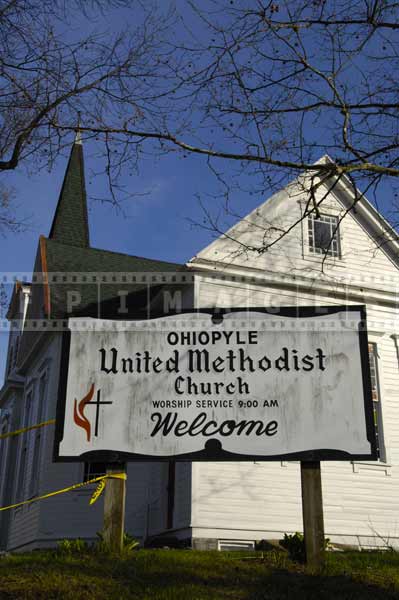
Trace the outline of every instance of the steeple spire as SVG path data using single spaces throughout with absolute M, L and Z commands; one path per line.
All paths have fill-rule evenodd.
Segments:
M 78 128 L 76 131 L 75 137 L 74 144 L 82 145 L 82 141 L 80 129 Z
M 80 131 L 78 127 L 71 151 L 55 213 L 50 232 L 49 237 L 64 244 L 81 247 L 89 247 L 89 234 L 87 204 L 85 185 L 84 168 L 83 149 Z

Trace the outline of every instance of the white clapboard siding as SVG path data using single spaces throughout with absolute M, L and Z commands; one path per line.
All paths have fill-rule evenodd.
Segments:
M 147 507 L 148 495 L 149 475 L 148 464 L 144 463 L 127 463 L 127 470 L 126 506 L 125 513 L 125 529 L 133 536 L 141 540 L 145 539 L 146 533 Z
M 320 256 L 311 254 L 308 250 L 308 220 L 300 220 L 306 196 L 291 194 L 287 191 L 279 192 L 227 232 L 226 236 L 222 236 L 198 253 L 192 262 L 200 264 L 202 260 L 211 265 L 217 263 L 234 266 L 240 266 L 258 272 L 277 272 L 320 277 L 331 281 L 332 277 L 344 278 L 349 284 L 360 276 L 364 276 L 371 281 L 373 277 L 388 277 L 391 281 L 397 274 L 390 258 L 378 246 L 365 229 L 364 225 L 360 224 L 355 213 L 351 212 L 347 214 L 340 224 L 339 231 L 341 243 L 341 259 L 328 257 L 324 264 L 324 275 L 320 275 Z M 262 254 L 240 251 L 240 245 L 233 242 L 232 238 L 243 245 L 256 248 L 261 247 L 264 242 L 265 229 L 271 226 L 286 231 L 298 221 L 300 221 L 282 240 Z M 346 210 L 335 194 L 331 194 L 322 206 L 321 213 L 343 216 Z M 271 242 L 281 235 L 273 230 L 272 234 L 266 237 L 267 242 Z M 326 187 L 324 191 L 320 189 L 317 194 L 319 198 L 326 190 Z
M 2 448 L 6 454 L 2 457 L 2 471 L 1 476 L 3 479 L 1 503 L 2 507 L 8 506 L 14 502 L 14 488 L 16 477 L 16 470 L 18 451 L 18 440 L 14 436 L 3 440 Z M 9 411 L 10 418 L 8 431 L 15 431 L 20 426 L 20 413 L 22 402 L 22 390 L 14 390 L 8 394 L 2 408 Z M 0 523 L 1 549 L 6 549 L 8 544 L 9 523 L 13 517 L 13 511 L 9 510 L 0 513 Z
M 398 358 L 391 331 L 383 332 L 370 330 L 370 340 L 377 342 L 379 356 L 378 363 L 381 386 L 383 426 L 389 466 L 380 464 L 324 463 L 322 469 L 326 530 L 326 534 L 337 541 L 367 545 L 374 535 L 399 539 L 399 520 L 395 515 L 399 515 L 399 469 L 392 465 L 399 464 L 399 447 Z M 227 537 L 240 539 L 259 539 L 302 529 L 300 494 L 299 464 L 283 463 L 206 463 L 193 463 L 193 508 L 192 525 L 198 537 L 208 537 L 219 531 L 218 537 Z M 240 288 L 240 284 L 226 284 L 221 280 L 207 281 L 203 274 L 197 288 L 199 292 L 198 304 L 202 306 L 214 306 L 214 298 L 218 299 L 217 305 L 234 307 L 246 304 L 247 297 L 251 298 L 251 306 L 268 306 L 274 292 L 249 285 Z M 328 300 L 309 294 L 300 294 L 286 290 L 283 294 L 284 298 L 283 305 L 297 304 L 306 305 L 311 300 L 321 304 L 338 304 L 337 300 Z M 369 305 L 367 309 L 370 321 L 393 320 L 397 314 L 394 308 Z
M 259 246 L 264 232 L 261 227 L 266 223 L 283 228 L 290 226 L 303 210 L 300 196 L 283 190 L 229 231 L 229 236 L 219 238 L 197 255 L 190 263 L 197 270 L 195 296 L 197 307 L 253 307 L 366 303 L 369 327 L 369 339 L 377 344 L 384 438 L 387 455 L 386 463 L 326 462 L 322 464 L 322 477 L 326 535 L 337 542 L 366 546 L 393 543 L 399 546 L 399 351 L 391 334 L 399 334 L 398 313 L 395 297 L 399 280 L 399 272 L 391 257 L 385 254 L 367 231 L 367 227 L 349 213 L 340 226 L 342 258 L 325 262 L 324 274 L 320 273 L 320 259 L 309 255 L 307 247 L 307 222 L 297 227 L 272 249 L 260 255 L 253 252 L 237 252 L 237 246 L 228 237 L 236 238 L 245 245 Z M 251 540 L 280 537 L 286 532 L 294 532 L 302 529 L 300 470 L 298 462 L 259 463 L 193 463 L 192 517 L 193 537 L 239 539 Z M 322 210 L 329 214 L 342 214 L 343 206 L 331 193 Z M 296 287 L 276 281 L 273 275 L 310 278 Z M 336 276 L 347 284 L 347 295 L 343 297 L 340 286 L 332 286 L 329 292 L 319 286 L 319 282 L 334 284 Z M 373 293 L 385 291 L 388 296 L 381 302 L 372 299 Z M 368 291 L 362 299 L 358 284 L 359 277 Z M 357 285 L 355 297 L 352 284 Z
M 26 550 L 36 547 L 54 546 L 59 540 L 79 537 L 94 541 L 97 532 L 101 531 L 103 522 L 103 496 L 91 507 L 89 502 L 94 486 L 76 490 L 16 509 L 11 512 L 7 544 L 8 550 Z M 126 517 L 125 528 L 132 535 L 143 541 L 147 536 L 164 532 L 167 524 L 167 463 L 129 463 L 127 469 Z M 41 429 L 41 450 L 38 463 L 33 465 L 34 443 L 34 434 L 29 433 L 25 484 L 23 497 L 28 499 L 30 477 L 34 469 L 37 495 L 61 489 L 83 481 L 84 463 L 53 463 L 54 425 Z M 40 352 L 29 370 L 27 389 L 32 390 L 35 409 L 31 413 L 31 425 L 36 421 L 40 377 L 46 368 L 47 384 L 44 420 L 55 418 L 59 381 L 59 366 L 61 347 L 61 336 L 54 335 L 48 346 Z M 190 526 L 191 506 L 191 470 L 189 462 L 176 467 L 174 528 L 185 530 Z M 14 480 L 14 500 L 18 480 L 17 476 L 19 464 L 8 473 Z M 23 413 L 17 426 L 22 426 L 24 419 Z
M 168 463 L 153 462 L 155 463 L 149 463 L 148 467 L 150 471 L 150 475 L 148 495 L 148 517 L 147 528 L 149 537 L 155 535 L 165 530 L 167 522 L 167 494 L 168 472 Z
M 167 528 L 167 513 L 168 509 L 167 498 L 168 474 L 168 463 L 153 462 L 155 463 L 130 463 L 128 467 L 128 495 L 126 503 L 126 526 L 134 535 L 143 539 L 165 532 Z M 191 507 L 190 503 L 191 495 L 191 463 L 176 463 L 173 523 L 173 530 L 185 530 L 190 526 Z

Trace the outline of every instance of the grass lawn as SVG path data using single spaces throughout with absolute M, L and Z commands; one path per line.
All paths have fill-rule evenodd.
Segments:
M 122 559 L 91 553 L 66 556 L 56 552 L 45 551 L 7 556 L 0 559 L 0 600 L 68 599 L 81 600 L 243 600 L 292 600 L 324 600 L 359 599 L 382 600 L 399 599 L 399 553 L 356 552 L 328 553 L 325 571 L 319 575 L 308 574 L 304 567 L 290 561 L 284 553 L 276 551 L 250 554 L 203 552 L 184 550 L 139 550 L 128 558 Z

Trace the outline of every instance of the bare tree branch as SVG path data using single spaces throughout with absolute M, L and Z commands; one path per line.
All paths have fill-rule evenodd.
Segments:
M 95 139 L 101 153 L 111 202 L 117 206 L 123 193 L 123 178 L 127 170 L 138 169 L 143 155 L 160 158 L 171 152 L 204 157 L 216 184 L 214 196 L 221 195 L 228 202 L 233 195 L 255 194 L 262 198 L 302 172 L 308 176 L 308 207 L 318 218 L 322 211 L 317 194 L 321 182 L 341 180 L 345 177 L 359 190 L 384 185 L 395 197 L 399 173 L 399 72 L 397 68 L 399 57 L 399 3 L 379 0 L 207 0 L 200 3 L 189 0 L 177 12 L 165 10 L 165 3 L 147 5 L 137 0 L 96 0 L 92 2 L 56 0 L 0 0 L 0 170 L 7 171 L 32 163 L 52 165 L 71 137 L 81 114 L 80 128 L 85 137 Z M 127 10 L 137 27 L 102 35 L 91 30 L 90 21 L 93 9 Z M 72 40 L 64 31 L 72 9 L 86 19 L 89 32 Z M 276 240 L 274 236 L 265 235 L 262 253 Z M 326 153 L 332 160 L 318 161 Z

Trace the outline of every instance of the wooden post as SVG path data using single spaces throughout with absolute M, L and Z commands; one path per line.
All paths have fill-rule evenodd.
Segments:
M 113 552 L 120 553 L 123 547 L 123 541 L 125 513 L 126 480 L 108 478 L 104 492 L 104 513 L 103 532 L 104 540 L 109 547 Z M 123 464 L 110 464 L 107 468 L 107 474 L 126 472 L 126 466 Z
M 322 494 L 320 461 L 309 461 L 301 463 L 302 506 L 306 563 L 311 569 L 318 570 L 324 565 L 324 524 Z

